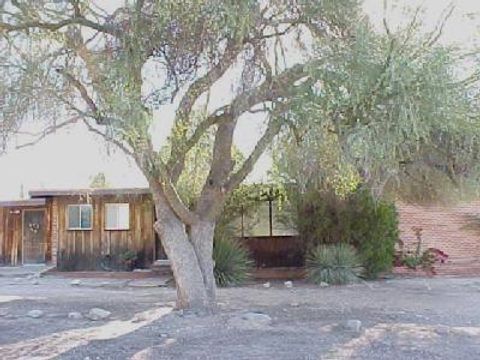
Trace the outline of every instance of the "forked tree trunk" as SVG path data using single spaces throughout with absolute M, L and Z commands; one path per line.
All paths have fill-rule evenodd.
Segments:
M 186 227 L 165 203 L 156 199 L 155 204 L 158 219 L 154 227 L 160 238 L 166 254 L 170 261 L 177 288 L 177 308 L 189 309 L 212 310 L 215 306 L 215 299 L 216 287 L 213 272 L 213 261 L 212 257 L 213 247 L 213 233 L 216 224 L 212 221 L 200 221 L 192 225 L 189 232 Z

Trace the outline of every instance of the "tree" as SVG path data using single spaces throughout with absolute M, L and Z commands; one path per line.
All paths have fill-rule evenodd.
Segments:
M 153 196 L 158 220 L 155 226 L 171 264 L 177 286 L 178 306 L 185 308 L 210 308 L 215 300 L 215 283 L 213 275 L 212 247 L 215 224 L 229 195 L 244 179 L 284 125 L 295 128 L 299 119 L 295 112 L 320 79 L 342 54 L 343 44 L 359 43 L 372 31 L 365 25 L 363 34 L 356 25 L 366 23 L 358 0 L 272 0 L 268 1 L 168 0 L 131 0 L 111 11 L 102 10 L 99 0 L 30 1 L 2 0 L 0 4 L 1 68 L 2 143 L 8 147 L 8 138 L 30 120 L 45 121 L 45 130 L 39 135 L 39 139 L 61 127 L 78 121 L 132 158 L 147 179 Z M 192 150 L 210 131 L 213 137 L 209 168 L 198 195 L 189 205 L 179 194 L 179 178 L 185 171 L 185 162 Z M 235 163 L 232 149 L 234 132 L 240 119 L 254 112 L 266 127 L 252 152 L 240 163 Z M 154 148 L 151 133 L 154 108 L 170 101 L 176 108 L 173 128 L 168 138 L 167 150 Z M 392 73 L 388 53 L 382 71 L 377 72 L 377 81 L 362 82 L 366 101 L 359 104 L 363 107 L 376 106 L 377 92 L 383 88 L 384 73 Z M 210 97 L 219 83 L 233 90 L 224 102 L 218 104 Z M 356 118 L 339 114 L 342 121 Z M 418 48 L 401 50 L 410 52 L 423 49 Z M 344 81 L 356 82 L 347 76 Z
M 90 188 L 95 188 L 99 189 L 106 188 L 110 187 L 110 184 L 107 182 L 105 174 L 102 172 L 100 172 L 91 178 Z
M 277 177 L 282 177 L 284 182 L 296 183 L 296 191 L 333 191 L 341 196 L 353 191 L 359 186 L 369 188 L 376 197 L 387 196 L 417 202 L 460 199 L 462 195 L 471 195 L 471 190 L 478 188 L 479 172 L 478 164 L 480 127 L 478 52 L 436 43 L 452 10 L 448 9 L 433 32 L 424 34 L 415 31 L 422 26 L 418 10 L 408 25 L 393 32 L 384 18 L 385 33 L 374 33 L 367 24 L 358 25 L 356 39 L 342 42 L 331 48 L 331 61 L 328 66 L 316 68 L 318 82 L 307 92 L 303 93 L 291 107 L 290 114 L 295 123 L 281 135 L 277 143 L 275 160 Z M 285 141 L 293 137 L 296 141 Z

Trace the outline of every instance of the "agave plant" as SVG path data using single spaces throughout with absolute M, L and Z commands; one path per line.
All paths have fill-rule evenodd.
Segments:
M 213 259 L 215 263 L 214 270 L 214 274 L 217 285 L 221 287 L 240 285 L 248 279 L 253 263 L 247 250 L 237 241 L 225 236 L 220 236 L 215 238 L 213 252 Z
M 338 244 L 334 245 L 320 245 L 313 249 L 307 257 L 306 265 L 307 267 L 307 276 L 309 280 L 317 284 L 324 283 L 335 285 L 346 284 L 358 281 L 361 270 L 360 261 L 355 249 L 351 246 L 346 244 Z

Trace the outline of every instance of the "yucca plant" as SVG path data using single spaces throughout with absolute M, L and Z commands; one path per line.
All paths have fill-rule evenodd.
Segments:
M 215 263 L 214 268 L 214 274 L 217 285 L 221 287 L 233 286 L 242 284 L 248 279 L 253 263 L 248 252 L 238 241 L 226 236 L 217 236 L 214 241 L 213 254 L 213 259 Z
M 307 269 L 307 276 L 309 280 L 317 284 L 324 282 L 329 284 L 336 285 L 346 284 L 358 281 L 361 271 L 360 260 L 355 250 L 352 246 L 345 244 L 336 244 L 334 245 L 320 245 L 313 249 L 307 257 L 306 265 Z

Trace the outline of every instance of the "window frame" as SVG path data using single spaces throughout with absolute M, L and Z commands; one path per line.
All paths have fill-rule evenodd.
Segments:
M 104 214 L 105 218 L 104 225 L 104 230 L 107 231 L 130 231 L 131 229 L 130 212 L 130 204 L 129 202 L 125 202 L 117 203 L 111 202 L 113 203 L 105 203 L 104 206 Z M 111 207 L 116 208 L 117 210 L 123 206 L 124 207 L 126 206 L 128 210 L 128 214 L 127 219 L 128 223 L 126 227 L 120 227 L 118 224 L 117 227 L 109 227 L 108 224 L 108 208 Z M 118 212 L 117 213 L 117 224 L 119 223 Z
M 89 231 L 93 230 L 93 208 L 92 204 L 71 204 L 67 205 L 67 230 L 72 231 Z M 79 219 L 79 227 L 70 227 L 70 208 L 72 207 L 78 207 L 80 208 L 78 221 Z M 90 210 L 90 227 L 81 227 L 82 223 L 81 219 L 82 215 L 82 208 L 89 208 Z

